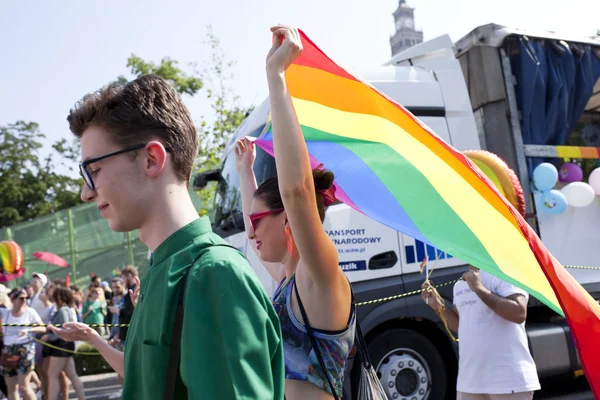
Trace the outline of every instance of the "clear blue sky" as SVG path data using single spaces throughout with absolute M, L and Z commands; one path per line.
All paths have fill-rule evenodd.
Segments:
M 392 13 L 398 5 L 398 0 L 256 0 L 250 1 L 234 0 L 217 2 L 185 0 L 78 1 L 74 0 L 46 1 L 15 1 L 5 0 L 0 3 L 0 125 L 22 120 L 39 122 L 50 143 L 70 135 L 65 118 L 70 107 L 86 93 L 95 90 L 120 75 L 127 75 L 126 61 L 131 52 L 147 60 L 158 61 L 165 56 L 178 60 L 184 65 L 190 62 L 206 63 L 209 52 L 203 44 L 209 23 L 219 38 L 229 59 L 237 61 L 232 84 L 244 105 L 260 102 L 266 93 L 264 74 L 264 59 L 270 45 L 269 26 L 279 22 L 301 27 L 333 60 L 352 69 L 382 64 L 390 57 L 389 37 L 394 31 Z M 491 22 L 527 29 L 546 29 L 578 35 L 593 35 L 600 26 L 600 0 L 510 0 L 485 2 L 480 0 L 408 0 L 409 5 L 415 7 L 416 25 L 424 31 L 425 40 L 447 33 L 455 41 L 476 27 Z M 200 93 L 197 99 L 185 98 L 196 120 L 211 113 Z

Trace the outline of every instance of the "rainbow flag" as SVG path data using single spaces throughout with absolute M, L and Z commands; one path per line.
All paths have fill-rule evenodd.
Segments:
M 335 63 L 301 32 L 303 51 L 286 73 L 287 84 L 309 151 L 313 168 L 321 164 L 335 174 L 336 197 L 358 211 L 396 230 L 436 247 L 525 290 L 559 314 L 565 316 L 578 349 L 583 368 L 595 395 L 600 399 L 600 359 L 594 349 L 600 337 L 600 306 L 546 249 L 539 238 L 514 207 L 509 204 L 486 176 L 482 174 L 468 158 L 445 142 L 404 108 L 374 88 L 351 75 Z M 255 142 L 273 156 L 272 132 L 268 128 Z
M 422 261 L 420 265 L 420 273 L 422 273 L 427 264 L 427 257 L 425 257 Z

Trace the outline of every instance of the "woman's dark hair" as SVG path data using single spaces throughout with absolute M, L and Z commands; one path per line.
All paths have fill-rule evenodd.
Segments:
M 52 297 L 52 301 L 55 303 L 59 303 L 64 306 L 71 306 L 74 300 L 72 292 L 69 288 L 62 286 L 57 286 L 54 290 Z
M 325 217 L 326 203 L 324 192 L 332 188 L 334 180 L 334 174 L 330 171 L 319 169 L 315 169 L 313 172 L 313 177 L 316 195 L 317 206 L 321 221 L 322 223 Z M 254 197 L 261 199 L 270 210 L 280 209 L 284 207 L 279 189 L 277 177 L 274 177 L 267 180 L 260 185 L 254 193 Z
M 21 294 L 25 294 L 26 297 L 27 295 L 27 293 L 25 289 L 21 288 L 13 288 L 8 295 L 8 297 L 12 300 L 13 300 Z

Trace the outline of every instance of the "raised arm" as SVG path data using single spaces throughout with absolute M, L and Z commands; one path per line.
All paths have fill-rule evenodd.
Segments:
M 260 254 L 258 253 L 256 240 L 252 240 L 253 235 L 252 228 L 249 218 L 251 208 L 254 194 L 257 188 L 257 184 L 253 169 L 253 165 L 255 158 L 255 147 L 254 143 L 245 138 L 238 140 L 235 148 L 236 160 L 236 168 L 239 174 L 242 200 L 242 208 L 245 230 L 248 237 L 250 245 L 260 260 Z M 275 281 L 279 283 L 285 275 L 285 271 L 282 264 L 263 261 L 261 260 L 266 269 Z
M 272 120 L 274 151 L 280 192 L 292 234 L 306 272 L 298 269 L 298 277 L 305 272 L 312 282 L 326 286 L 335 278 L 339 278 L 341 270 L 339 269 L 337 251 L 333 243 L 323 228 L 316 204 L 316 197 L 312 170 L 307 148 L 285 80 L 285 72 L 302 50 L 300 35 L 296 29 L 280 25 L 271 28 L 274 37 L 273 46 L 267 58 L 267 77 L 269 89 Z
M 517 293 L 509 295 L 506 297 L 501 296 L 494 293 L 483 285 L 481 279 L 479 270 L 471 265 L 469 270 L 463 274 L 463 279 L 467 282 L 469 286 L 487 306 L 493 310 L 498 315 L 505 320 L 519 324 L 525 322 L 527 315 L 527 299 L 524 295 Z

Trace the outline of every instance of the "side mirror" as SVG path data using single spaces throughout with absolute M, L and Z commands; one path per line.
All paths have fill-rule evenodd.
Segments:
M 235 211 L 232 216 L 234 225 L 237 228 L 243 230 L 245 229 L 244 218 L 243 213 L 240 211 Z
M 193 189 L 197 191 L 205 188 L 209 181 L 220 181 L 222 178 L 220 169 L 214 169 L 216 170 L 211 170 L 200 173 L 195 175 L 193 181 Z

